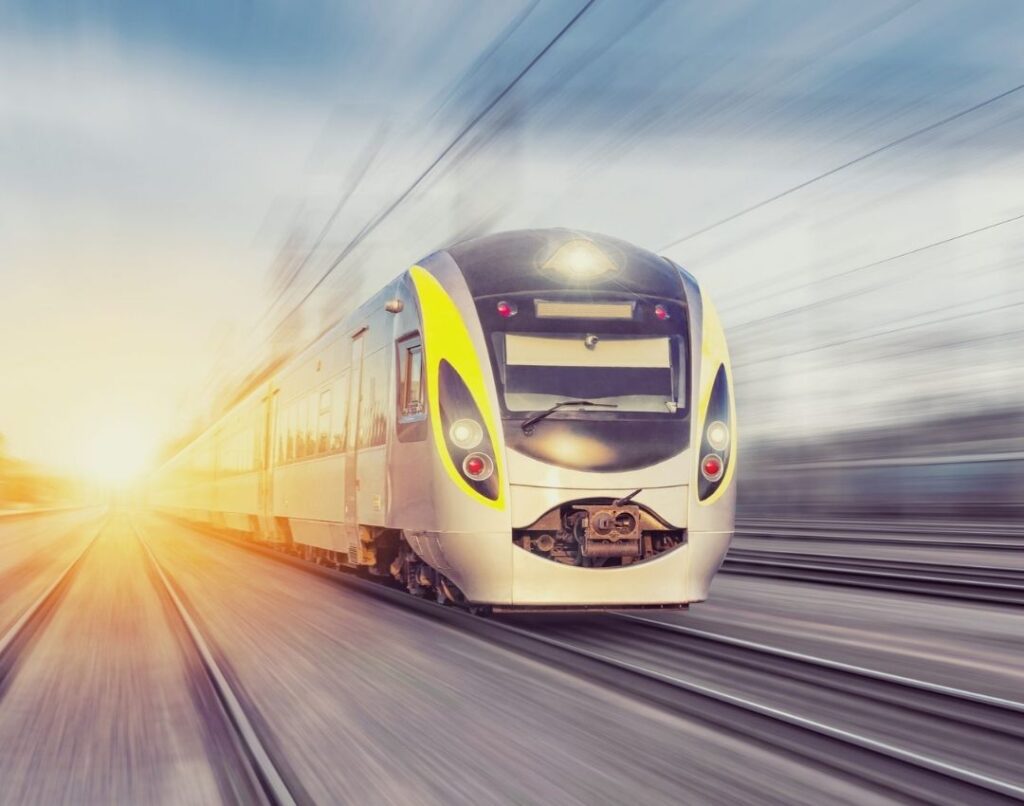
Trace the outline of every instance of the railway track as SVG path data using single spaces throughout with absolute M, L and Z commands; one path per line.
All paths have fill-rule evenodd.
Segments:
M 6 691 L 13 674 L 23 653 L 45 625 L 46 621 L 70 586 L 88 553 L 108 523 L 106 519 L 78 554 L 30 604 L 0 638 L 0 700 Z
M 822 673 L 838 673 L 838 679 L 876 682 L 890 691 L 877 698 L 929 713 L 1024 738 L 1024 702 L 1012 700 L 847 663 L 696 628 L 629 613 L 619 613 L 617 619 L 689 639 L 686 646 L 689 650 L 703 643 L 725 647 L 753 657 L 778 659 L 811 669 L 816 682 L 822 682 Z M 858 691 L 874 697 L 879 691 L 861 687 Z M 967 704 L 955 714 L 950 706 L 955 702 Z M 738 660 L 735 651 L 723 656 L 731 662 Z M 831 686 L 839 690 L 851 690 L 848 685 L 837 683 Z M 919 692 L 924 693 L 923 699 L 911 700 Z M 762 661 L 752 665 L 764 666 Z
M 736 523 L 736 535 L 738 539 L 748 538 L 759 541 L 781 540 L 798 542 L 915 547 L 990 550 L 1011 550 L 1024 548 L 1024 532 L 1018 524 L 994 524 L 986 526 L 960 525 L 938 522 L 921 522 L 899 523 L 868 521 L 837 521 L 742 519 Z
M 203 527 L 200 531 L 248 550 L 306 570 L 396 606 L 412 609 L 533 657 L 688 718 L 696 719 L 802 758 L 890 793 L 934 803 L 1009 802 L 1024 800 L 1024 784 L 857 731 L 833 725 L 753 697 L 743 696 L 629 656 L 618 647 L 588 646 L 573 636 L 557 636 L 507 620 L 483 619 L 457 608 L 442 606 L 348 572 L 331 569 L 272 548 Z M 945 713 L 951 703 L 958 703 L 957 721 L 971 729 L 1018 741 L 1021 704 L 919 681 L 901 680 L 892 675 L 719 636 L 692 635 L 742 652 L 770 656 L 773 661 L 806 667 L 798 678 L 826 670 L 835 677 L 828 682 L 830 687 L 866 695 L 866 686 L 872 686 L 871 699 L 889 706 L 908 696 L 916 698 L 909 708 L 932 716 Z M 651 630 L 678 632 L 651 619 L 623 615 L 616 617 Z
M 150 578 L 167 612 L 169 623 L 186 655 L 185 664 L 197 713 L 213 745 L 209 746 L 211 766 L 215 767 L 223 784 L 222 794 L 226 802 L 259 803 L 282 806 L 308 801 L 294 784 L 285 782 L 243 707 L 241 701 L 191 615 L 139 530 L 131 523 L 131 527 L 142 548 Z M 76 581 L 90 553 L 113 520 L 108 516 L 78 554 L 28 606 L 0 637 L 0 707 L 19 669 L 41 639 L 65 596 Z
M 1024 570 L 992 566 L 959 566 L 948 564 L 876 559 L 868 557 L 762 550 L 733 547 L 727 555 L 721 570 L 727 573 L 903 592 L 932 595 L 956 599 L 1024 606 Z
M 215 721 L 214 732 L 228 742 L 237 767 L 235 780 L 240 780 L 240 803 L 260 802 L 276 806 L 291 806 L 308 800 L 296 782 L 287 780 L 243 704 L 243 699 L 235 688 L 171 580 L 133 519 L 130 525 L 143 549 L 155 582 L 177 621 L 180 633 L 190 645 L 199 661 L 189 666 L 193 686 L 207 694 L 203 699 L 215 706 L 204 710 L 204 718 Z
M 826 527 L 839 530 L 903 533 L 966 533 L 991 535 L 1010 534 L 1024 537 L 1024 530 L 1019 523 L 1012 521 L 999 521 L 987 522 L 956 520 L 945 518 L 930 520 L 923 519 L 873 518 L 854 518 L 836 517 L 830 518 L 796 517 L 785 518 L 773 517 L 747 517 L 737 517 L 737 527 L 743 529 L 754 527 L 805 528 Z
M 1024 540 L 1017 536 L 988 539 L 966 539 L 962 536 L 951 535 L 941 536 L 922 536 L 872 535 L 856 533 L 840 533 L 828 531 L 775 531 L 751 529 L 736 529 L 736 539 L 756 541 L 760 543 L 775 541 L 797 542 L 819 544 L 842 544 L 866 546 L 920 547 L 932 549 L 953 549 L 995 551 L 1010 551 L 1024 549 Z

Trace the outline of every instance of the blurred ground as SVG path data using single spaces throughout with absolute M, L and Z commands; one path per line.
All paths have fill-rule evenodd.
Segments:
M 158 555 L 179 582 L 246 692 L 272 729 L 279 749 L 316 802 L 347 801 L 394 803 L 662 803 L 780 799 L 810 803 L 874 801 L 878 796 L 773 752 L 657 710 L 408 612 L 370 600 L 298 570 L 157 519 L 145 522 Z
M 38 635 L 19 651 L 18 662 L 0 688 L 0 802 L 7 804 L 111 803 L 220 803 L 221 760 L 195 703 L 186 668 L 187 657 L 168 620 L 169 616 L 147 571 L 141 548 L 121 513 L 103 529 L 64 596 Z
M 445 803 L 587 803 L 884 802 L 885 794 L 841 774 L 710 725 L 673 715 L 610 688 L 294 568 L 152 515 L 135 514 L 137 524 L 184 599 L 285 774 L 316 802 Z M 0 689 L 0 802 L 41 804 L 91 802 L 213 803 L 232 800 L 232 754 L 218 735 L 210 704 L 196 696 L 193 653 L 149 572 L 124 511 L 114 515 L 40 633 L 18 655 L 19 661 Z M 1024 629 L 1017 609 L 881 592 L 720 575 L 713 584 L 711 599 L 685 613 L 653 615 L 657 619 L 997 696 L 1017 698 L 1024 683 Z M 958 750 L 961 735 L 943 723 L 926 730 L 896 712 L 847 695 L 824 697 L 784 676 L 757 675 L 699 655 L 680 655 L 673 643 L 602 617 L 532 621 L 530 628 L 592 645 L 677 675 L 865 732 L 1011 776 L 1017 773 L 1002 740 L 985 734 Z M 70 559 L 96 531 L 96 512 L 47 514 L 0 526 L 0 555 L 26 566 L 25 541 L 42 548 L 36 573 L 5 576 L 4 612 L 9 620 L 64 565 L 41 557 Z

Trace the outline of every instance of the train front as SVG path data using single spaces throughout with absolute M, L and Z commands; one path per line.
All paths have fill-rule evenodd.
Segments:
M 691 276 L 666 259 L 617 240 L 559 230 L 511 232 L 470 241 L 448 250 L 437 260 L 456 264 L 479 321 L 466 322 L 481 358 L 494 427 L 503 439 L 500 510 L 486 519 L 510 517 L 510 527 L 481 541 L 445 540 L 451 575 L 469 599 L 513 608 L 665 607 L 703 600 L 732 537 L 735 505 L 735 414 L 727 350 L 716 313 Z M 436 266 L 454 282 L 451 267 Z M 507 540 L 504 550 L 493 541 Z

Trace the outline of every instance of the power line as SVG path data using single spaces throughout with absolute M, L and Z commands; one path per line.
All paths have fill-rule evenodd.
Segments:
M 949 316 L 944 309 L 942 315 L 924 321 L 851 337 L 792 351 L 772 355 L 754 360 L 736 363 L 733 367 L 740 368 L 760 365 L 779 360 L 846 345 L 858 342 L 891 335 L 945 323 L 998 312 L 1022 306 L 1024 302 L 1014 302 Z M 928 313 L 938 313 L 938 311 L 931 311 Z
M 501 102 L 522 79 L 554 46 L 578 21 L 594 4 L 597 0 L 588 0 L 584 5 L 503 89 L 488 102 L 421 173 L 386 207 L 366 223 L 331 263 L 322 275 L 299 301 L 296 305 L 292 307 L 270 334 L 271 339 L 294 313 L 299 310 L 332 273 L 376 228 L 396 210 L 497 104 Z
M 878 260 L 863 264 L 827 277 L 818 279 L 802 285 L 788 289 L 787 294 L 823 282 L 833 280 L 899 260 L 947 244 L 1024 219 L 1024 212 L 999 221 L 927 244 Z M 878 289 L 878 285 L 858 291 L 843 293 L 747 321 L 734 326 L 732 330 L 736 330 L 771 321 L 799 312 L 862 295 Z
M 1024 336 L 1024 328 L 1017 328 L 990 334 L 980 335 L 965 339 L 959 338 L 942 343 L 938 342 L 900 351 L 871 355 L 862 355 L 851 358 L 843 362 L 844 369 L 856 364 L 871 362 L 880 363 L 893 358 L 903 358 L 907 356 L 932 352 L 945 348 L 952 350 L 959 349 L 975 344 L 991 341 L 1007 341 L 1013 337 Z M 834 364 L 828 363 L 815 366 L 795 368 L 786 372 L 772 371 L 772 377 L 776 379 L 794 375 L 805 375 L 810 372 L 836 368 Z M 750 378 L 739 375 L 738 383 L 758 382 L 757 378 Z
M 713 223 L 676 239 L 661 247 L 658 251 L 665 251 L 732 221 L 792 194 L 824 179 L 922 135 L 928 133 L 1010 96 L 1024 89 L 1024 83 L 1016 86 L 947 117 L 898 138 L 772 196 Z
M 360 158 L 355 161 L 345 184 L 346 190 L 325 222 L 318 236 L 310 246 L 284 286 L 267 307 L 253 328 L 257 330 L 291 289 L 292 283 L 301 276 L 302 271 L 319 248 L 341 211 L 363 180 L 383 145 L 384 138 L 388 125 L 382 122 L 367 144 Z M 524 8 L 474 60 L 472 64 L 434 106 L 434 112 L 429 116 L 428 121 L 439 114 L 465 83 L 507 42 L 521 25 L 534 11 L 541 0 L 535 0 Z
M 367 174 L 383 144 L 385 134 L 388 127 L 386 123 L 381 123 L 365 146 L 359 157 L 354 163 L 345 183 L 346 189 L 325 221 L 314 241 L 308 247 L 298 265 L 294 270 L 290 279 L 267 307 L 253 329 L 258 329 L 277 305 L 283 300 L 290 288 L 293 281 L 299 277 L 330 231 L 339 214 L 357 190 Z
M 540 0 L 534 0 L 523 9 L 492 41 L 474 60 L 459 79 L 445 92 L 441 100 L 434 105 L 434 110 L 428 117 L 425 125 L 430 123 L 459 94 L 462 89 L 483 67 L 511 38 L 540 3 Z

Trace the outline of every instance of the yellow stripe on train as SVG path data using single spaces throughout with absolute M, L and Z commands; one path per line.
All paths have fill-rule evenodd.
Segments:
M 461 314 L 454 302 L 437 279 L 425 269 L 414 265 L 409 271 L 418 295 L 423 325 L 423 339 L 427 370 L 426 375 L 430 417 L 438 452 L 445 470 L 457 486 L 470 497 L 493 508 L 501 509 L 505 507 L 505 482 L 502 451 L 503 439 L 488 401 L 484 374 L 480 366 L 479 359 Z M 498 497 L 494 501 L 474 490 L 457 469 L 448 452 L 438 404 L 439 396 L 439 366 L 442 359 L 447 360 L 463 379 L 481 415 L 495 453 L 494 460 L 498 484 Z

